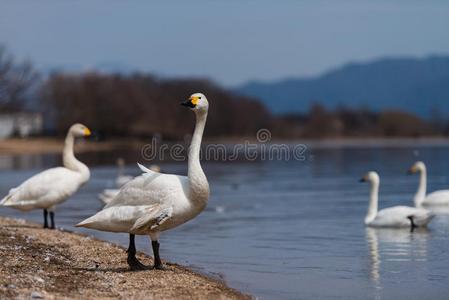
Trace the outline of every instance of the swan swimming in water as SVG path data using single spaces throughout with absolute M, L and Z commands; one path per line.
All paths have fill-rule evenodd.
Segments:
M 159 236 L 161 232 L 174 228 L 194 218 L 204 210 L 207 204 L 209 196 L 209 185 L 206 177 L 201 167 L 199 157 L 202 137 L 206 122 L 209 104 L 205 96 L 199 92 L 191 96 L 183 105 L 190 108 L 196 115 L 196 124 L 189 151 L 188 160 L 188 176 L 183 176 L 154 172 L 140 165 L 139 166 L 144 173 L 131 181 L 121 188 L 118 195 L 98 213 L 76 225 L 104 231 L 129 233 L 129 245 L 127 262 L 132 270 L 140 270 L 149 268 L 136 259 L 135 235 L 149 235 L 152 242 L 152 247 L 154 255 L 154 268 L 159 269 L 163 268 L 159 253 Z
M 125 160 L 122 158 L 120 158 L 118 159 L 117 160 L 118 173 L 117 176 L 116 181 L 115 181 L 117 188 L 120 188 L 133 179 L 133 176 L 123 174 L 125 173 Z
M 431 220 L 434 216 L 431 212 L 423 208 L 418 208 L 406 206 L 395 206 L 378 211 L 378 197 L 380 181 L 379 175 L 375 172 L 371 171 L 364 176 L 360 181 L 363 182 L 369 182 L 371 186 L 370 198 L 368 212 L 364 221 L 367 226 L 376 227 L 408 227 L 413 230 L 416 227 L 425 227 Z
M 120 188 L 133 179 L 133 177 L 129 175 L 125 175 L 124 172 L 125 166 L 125 162 L 123 158 L 119 158 L 117 159 L 117 163 L 118 173 L 115 182 L 117 189 L 105 189 L 101 192 L 103 193 L 98 194 L 98 198 L 105 204 L 109 203 L 118 193 Z
M 103 192 L 98 195 L 98 198 L 105 204 L 107 204 L 112 201 L 113 198 L 119 194 L 120 188 L 133 179 L 133 177 L 128 175 L 120 175 L 121 174 L 123 174 L 123 170 L 119 171 L 119 176 L 117 177 L 116 182 L 118 189 L 107 189 L 103 190 Z M 157 165 L 150 165 L 149 169 L 155 172 L 160 172 L 160 167 Z M 125 181 L 126 178 L 126 183 Z
M 438 206 L 449 205 L 449 190 L 441 190 L 437 191 L 427 194 L 427 171 L 426 166 L 422 161 L 418 161 L 409 169 L 408 173 L 411 174 L 419 173 L 420 177 L 418 189 L 414 197 L 414 203 L 416 207 L 429 206 Z
M 90 179 L 90 172 L 87 166 L 75 158 L 74 153 L 74 146 L 75 138 L 91 136 L 91 132 L 87 127 L 81 124 L 74 124 L 70 128 L 66 137 L 63 152 L 63 167 L 58 167 L 49 169 L 35 175 L 24 182 L 19 186 L 10 190 L 8 195 L 0 201 L 0 205 L 17 209 L 23 211 L 27 211 L 35 209 L 44 209 L 44 228 L 48 228 L 47 216 L 50 212 L 51 229 L 55 229 L 54 214 L 56 206 L 66 200 L 71 196 L 84 184 Z

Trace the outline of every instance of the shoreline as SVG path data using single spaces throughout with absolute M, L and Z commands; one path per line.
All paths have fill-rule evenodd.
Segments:
M 404 147 L 417 146 L 421 147 L 432 146 L 449 146 L 449 137 L 443 137 L 394 138 L 380 137 L 354 138 L 350 137 L 336 138 L 312 139 L 298 139 L 294 140 L 274 139 L 269 140 L 265 143 L 260 143 L 253 137 L 249 138 L 213 138 L 204 140 L 204 144 L 222 144 L 226 146 L 232 146 L 239 143 L 272 144 L 279 144 L 294 145 L 301 144 L 311 148 L 321 149 L 322 148 L 345 148 L 388 147 Z M 61 153 L 63 148 L 64 140 L 59 138 L 40 138 L 33 138 L 20 139 L 16 138 L 0 140 L 0 155 L 32 155 Z M 76 149 L 77 153 L 96 152 L 105 152 L 124 149 L 140 151 L 144 146 L 150 144 L 149 140 L 134 138 L 125 138 L 123 139 L 114 139 L 98 142 L 82 140 L 77 142 Z M 167 142 L 170 144 L 175 142 Z
M 197 273 L 186 267 L 165 261 L 166 271 L 154 270 L 134 272 L 129 271 L 126 261 L 126 249 L 110 242 L 99 240 L 82 234 L 67 231 L 43 229 L 40 225 L 20 219 L 0 217 L 0 298 L 14 298 L 53 299 L 62 297 L 66 299 L 100 299 L 105 298 L 138 299 L 253 299 L 253 298 L 229 287 L 222 281 Z M 145 265 L 152 265 L 152 257 L 140 252 L 136 255 Z

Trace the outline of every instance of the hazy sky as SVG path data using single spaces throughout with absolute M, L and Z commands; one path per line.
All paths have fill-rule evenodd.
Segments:
M 355 0 L 351 1 L 262 1 L 233 0 L 175 1 L 40 1 L 0 0 L 0 43 L 6 44 L 10 51 L 20 58 L 29 58 L 40 68 L 66 67 L 80 69 L 85 69 L 100 65 L 118 65 L 156 73 L 165 76 L 206 76 L 226 85 L 234 85 L 253 79 L 273 80 L 291 76 L 304 76 L 317 75 L 324 71 L 350 61 L 365 61 L 384 56 L 421 56 L 449 53 L 449 1 L 418 1 L 414 0 L 392 1 Z

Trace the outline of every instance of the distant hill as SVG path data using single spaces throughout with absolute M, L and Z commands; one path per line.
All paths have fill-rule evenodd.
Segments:
M 262 82 L 251 82 L 236 89 L 238 93 L 259 98 L 270 109 L 276 114 L 291 112 L 306 112 L 313 103 L 320 103 L 330 109 L 340 106 L 355 108 L 368 108 L 373 110 L 400 109 L 415 113 L 423 117 L 430 117 L 436 112 L 445 117 L 449 118 L 449 56 L 432 56 L 424 59 L 404 58 L 387 58 L 368 63 L 351 63 L 316 78 L 290 79 L 270 83 Z

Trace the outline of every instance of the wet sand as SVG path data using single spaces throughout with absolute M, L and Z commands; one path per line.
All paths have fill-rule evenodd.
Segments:
M 28 222 L 21 219 L 0 218 L 0 298 L 38 299 L 42 298 L 49 299 L 63 298 L 68 299 L 103 299 L 107 298 L 138 299 L 252 299 L 252 298 L 228 287 L 222 282 L 194 272 L 182 266 L 164 261 L 167 270 L 154 270 L 134 272 L 129 271 L 126 261 L 126 249 L 116 245 L 79 234 L 63 231 L 42 229 L 40 225 Z M 152 258 L 140 252 L 137 257 L 148 266 L 153 264 Z

